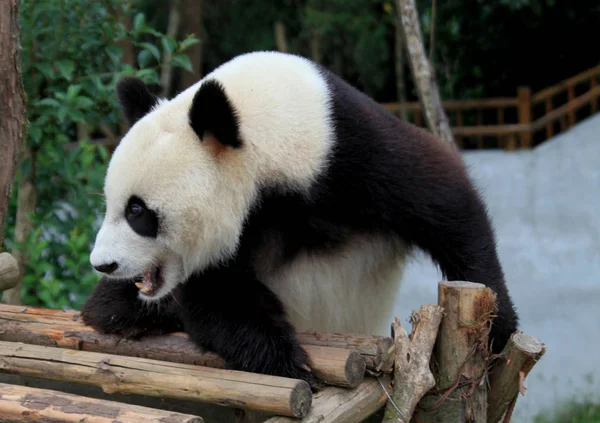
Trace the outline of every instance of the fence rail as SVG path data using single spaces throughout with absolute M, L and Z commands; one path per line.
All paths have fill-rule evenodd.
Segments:
M 511 151 L 520 148 L 530 148 L 535 144 L 542 142 L 573 126 L 582 119 L 598 112 L 598 101 L 600 97 L 600 65 L 596 66 L 535 93 L 528 87 L 518 87 L 516 97 L 505 97 L 481 99 L 445 100 L 442 104 L 448 116 L 457 142 L 461 148 L 467 148 L 474 142 L 474 146 L 479 149 L 496 145 Z M 418 101 L 405 103 L 382 103 L 385 109 L 420 126 L 425 126 L 422 107 Z

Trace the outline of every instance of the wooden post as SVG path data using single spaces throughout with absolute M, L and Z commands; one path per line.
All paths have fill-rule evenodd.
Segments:
M 523 382 L 533 367 L 542 357 L 546 351 L 546 347 L 539 339 L 521 332 L 516 332 L 510 338 L 507 344 L 494 363 L 490 378 L 490 389 L 488 397 L 488 407 L 487 422 L 492 423 L 498 423 L 511 404 L 515 402 L 520 391 L 524 395 Z
M 10 254 L 6 252 L 2 252 L 4 253 L 0 253 L 0 292 L 12 288 L 18 284 L 20 275 L 18 263 L 16 259 Z
M 418 404 L 420 409 L 415 415 L 416 420 L 431 423 L 485 423 L 487 416 L 486 364 L 489 328 L 496 310 L 496 297 L 492 290 L 481 284 L 457 281 L 459 282 L 440 282 L 438 293 L 438 304 L 443 307 L 445 315 L 441 323 L 435 350 L 437 369 L 437 387 Z
M 416 406 L 426 393 L 435 386 L 435 378 L 430 368 L 431 357 L 438 333 L 443 312 L 443 308 L 438 305 L 423 305 L 420 311 L 412 314 L 413 331 L 410 337 L 402 327 L 398 318 L 394 320 L 392 327 L 395 341 L 394 388 L 385 410 L 384 423 L 410 423 Z
M 598 109 L 598 97 L 594 97 L 591 101 L 591 108 L 592 114 L 596 113 Z M 594 90 L 597 86 L 598 84 L 597 79 L 597 75 L 593 75 L 590 80 L 590 90 Z
M 549 139 L 553 136 L 553 132 L 554 122 L 548 122 L 546 126 L 546 135 L 547 139 Z M 546 114 L 550 113 L 552 110 L 552 99 L 549 95 L 545 100 L 545 110 Z
M 532 110 L 531 91 L 529 87 L 519 87 L 517 92 L 518 102 L 518 124 L 530 124 L 532 120 Z M 531 131 L 525 131 L 520 133 L 520 146 L 523 148 L 530 148 L 532 140 L 532 135 Z
M 567 87 L 568 99 L 568 103 L 571 103 L 575 98 L 574 84 L 569 84 L 568 89 Z M 569 127 L 573 127 L 575 124 L 575 111 L 576 110 L 572 109 L 568 112 L 568 115 Z
M 129 423 L 202 423 L 203 419 L 199 417 L 181 413 L 98 399 L 85 397 L 57 391 L 0 383 L 0 421 L 4 423 L 33 422 L 79 423 L 86 422 L 107 423 L 112 422 Z
M 477 111 L 477 124 L 478 126 L 482 126 L 483 122 L 482 108 L 478 108 Z M 481 149 L 480 150 L 484 148 L 483 142 L 483 138 L 481 135 L 477 135 L 476 140 L 477 149 Z

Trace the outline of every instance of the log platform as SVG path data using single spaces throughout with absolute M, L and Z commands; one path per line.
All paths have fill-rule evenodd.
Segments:
M 415 416 L 442 423 L 453 422 L 496 423 L 509 420 L 525 378 L 547 349 L 536 337 L 516 332 L 502 354 L 492 357 L 480 347 L 476 357 L 468 354 L 471 349 L 486 344 L 487 326 L 493 319 L 495 296 L 483 285 L 466 282 L 440 282 L 438 304 L 424 306 L 410 318 L 413 328 L 409 335 L 396 317 L 390 325 L 390 337 L 333 333 L 301 332 L 296 335 L 308 355 L 312 371 L 322 386 L 314 393 L 304 381 L 293 379 L 228 370 L 220 356 L 197 349 L 184 333 L 128 339 L 101 334 L 82 323 L 79 312 L 0 304 L 0 375 L 66 385 L 70 390 L 28 386 L 20 382 L 0 383 L 0 422 L 79 422 L 108 423 L 151 422 L 174 423 L 229 422 L 232 418 L 201 417 L 199 410 L 206 406 L 235 412 L 235 423 L 270 423 L 299 422 L 310 423 L 409 422 Z M 488 309 L 472 314 L 469 304 L 482 304 L 482 297 Z M 127 402 L 129 397 L 149 399 L 143 405 Z M 473 322 L 479 322 L 477 336 L 462 335 L 473 333 Z M 449 348 L 457 351 L 461 354 L 443 354 Z M 93 398 L 88 388 L 102 394 Z M 179 400 L 189 404 L 178 409 Z M 432 359 L 439 365 L 430 366 Z

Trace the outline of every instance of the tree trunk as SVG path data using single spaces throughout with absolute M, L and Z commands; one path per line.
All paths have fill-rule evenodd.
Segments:
M 192 73 L 184 69 L 182 77 L 182 89 L 185 89 L 196 83 L 202 77 L 203 57 L 203 17 L 202 13 L 203 9 L 203 4 L 202 0 L 183 0 L 183 10 L 187 11 L 182 15 L 183 24 L 183 28 L 186 34 L 194 33 L 200 42 L 191 46 L 186 50 L 190 58 L 192 66 Z
M 30 215 L 35 211 L 37 196 L 35 185 L 35 171 L 36 167 L 35 160 L 35 155 L 26 147 L 23 152 L 23 160 L 32 160 L 31 168 L 28 174 L 22 174 L 18 184 L 18 192 L 16 218 L 16 224 L 14 234 L 14 241 L 18 243 L 24 243 L 31 232 L 33 224 L 31 220 Z M 11 253 L 18 262 L 20 279 L 15 287 L 7 290 L 3 294 L 3 302 L 7 304 L 21 305 L 21 295 L 22 279 L 25 274 L 25 270 L 27 266 L 27 252 L 13 247 Z
M 3 0 L 0 4 L 0 246 L 3 245 L 4 222 L 8 207 L 22 144 L 24 138 L 26 117 L 25 112 L 25 95 L 22 81 L 20 63 L 20 51 L 19 0 Z
M 420 101 L 423 106 L 427 123 L 431 131 L 445 141 L 455 145 L 453 134 L 446 115 L 442 106 L 435 78 L 435 74 L 432 69 L 425 53 L 415 0 L 397 0 L 397 9 L 403 32 L 403 36 L 407 47 L 410 65 L 413 77 L 418 93 Z
M 286 27 L 284 22 L 278 20 L 274 24 L 274 33 L 276 45 L 278 50 L 287 54 L 288 50 L 288 46 L 286 32 Z
M 175 39 L 179 31 L 181 19 L 180 6 L 182 1 L 178 0 L 171 0 L 169 12 L 167 31 L 166 35 Z M 171 64 L 165 63 L 170 59 L 170 55 L 168 52 L 164 52 L 163 57 L 163 64 L 160 78 L 161 92 L 161 96 L 167 97 L 170 93 L 172 78 L 172 72 L 173 68 Z
M 406 93 L 404 67 L 405 63 L 404 59 L 405 55 L 404 46 L 404 38 L 402 32 L 402 27 L 398 18 L 395 27 L 395 65 L 396 77 L 397 99 L 400 104 L 403 104 L 407 102 Z M 403 120 L 408 120 L 407 110 L 401 109 L 400 113 Z
M 311 58 L 314 62 L 319 63 L 321 63 L 320 39 L 320 34 L 318 30 L 316 29 L 312 29 L 311 34 L 310 46 Z

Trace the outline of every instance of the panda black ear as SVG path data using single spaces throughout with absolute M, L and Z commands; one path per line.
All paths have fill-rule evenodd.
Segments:
M 140 78 L 134 77 L 124 77 L 116 84 L 116 89 L 119 100 L 125 116 L 131 126 L 149 112 L 158 102 L 158 97 L 151 93 L 146 85 Z
M 222 85 L 218 81 L 210 80 L 203 83 L 194 96 L 189 112 L 189 124 L 202 141 L 207 132 L 211 133 L 218 142 L 224 146 L 230 146 L 236 148 L 240 147 L 242 143 L 239 136 L 239 120 L 235 109 L 229 100 Z

